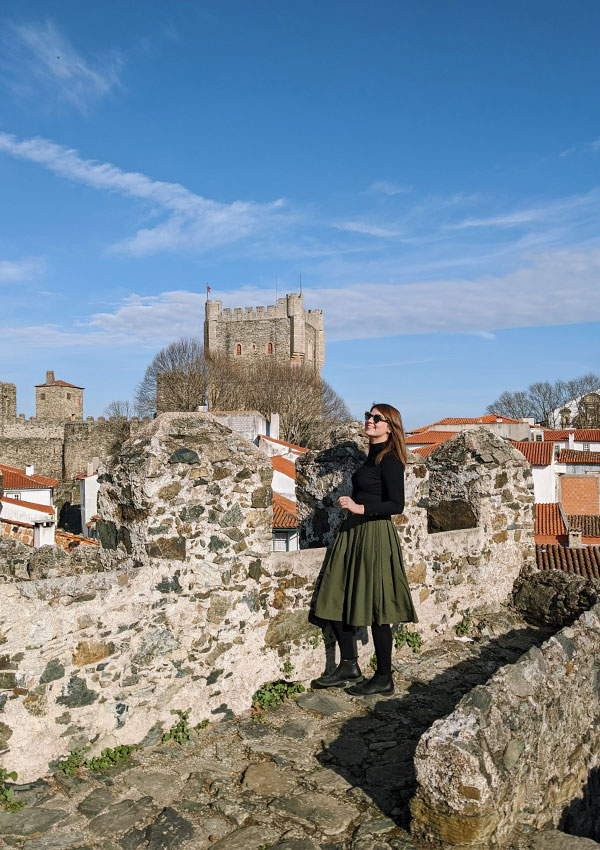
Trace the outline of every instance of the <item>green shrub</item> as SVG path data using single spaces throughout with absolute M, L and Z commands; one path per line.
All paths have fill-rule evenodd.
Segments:
M 282 680 L 278 680 L 272 682 L 266 683 L 253 694 L 252 701 L 254 706 L 262 709 L 274 706 L 283 703 L 293 695 L 304 692 L 305 688 L 299 683 Z
M 101 751 L 100 755 L 85 761 L 84 766 L 92 771 L 101 773 L 106 772 L 129 758 L 131 754 L 136 748 L 134 745 L 120 745 L 114 748 L 106 748 Z
M 9 779 L 16 783 L 17 777 L 16 771 L 7 771 L 4 767 L 0 767 L 0 803 L 8 812 L 16 812 L 20 810 L 25 806 L 25 802 L 16 800 L 14 794 L 14 789 L 6 787 L 5 781 Z
M 161 742 L 163 743 L 169 740 L 173 740 L 181 745 L 186 742 L 192 740 L 192 729 L 189 725 L 188 719 L 191 711 L 191 707 L 186 710 L 171 710 L 171 714 L 177 715 L 179 719 L 171 728 L 170 730 L 162 735 Z
M 423 637 L 417 632 L 409 631 L 405 624 L 402 624 L 398 630 L 394 633 L 394 640 L 395 648 L 398 649 L 405 645 L 409 647 L 414 653 L 418 653 L 423 645 Z
M 469 635 L 472 630 L 473 626 L 473 619 L 471 613 L 468 608 L 464 613 L 462 618 L 460 622 L 455 625 L 454 629 L 457 636 L 465 636 Z

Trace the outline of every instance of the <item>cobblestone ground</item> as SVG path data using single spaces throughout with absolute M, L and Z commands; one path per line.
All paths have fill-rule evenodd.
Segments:
M 0 847 L 28 850 L 161 850 L 165 848 L 229 850 L 417 850 L 408 833 L 408 802 L 414 791 L 413 754 L 420 735 L 436 718 L 448 714 L 463 694 L 489 677 L 499 666 L 515 661 L 523 651 L 547 638 L 549 632 L 528 628 L 506 612 L 488 620 L 488 635 L 470 644 L 449 640 L 434 650 L 396 656 L 395 693 L 392 697 L 354 698 L 339 690 L 309 691 L 254 718 L 249 713 L 229 721 L 209 725 L 183 746 L 171 741 L 136 751 L 127 765 L 104 776 L 84 771 L 74 778 L 61 773 L 21 788 L 16 795 L 28 805 L 18 813 L 0 812 Z

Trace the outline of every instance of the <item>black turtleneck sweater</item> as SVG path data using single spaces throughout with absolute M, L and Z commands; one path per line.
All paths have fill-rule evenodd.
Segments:
M 379 464 L 375 463 L 376 458 L 386 445 L 386 443 L 370 444 L 367 461 L 352 475 L 352 499 L 357 503 L 365 506 L 364 516 L 386 516 L 403 513 L 405 500 L 404 493 L 404 466 L 394 452 L 389 452 L 383 456 Z

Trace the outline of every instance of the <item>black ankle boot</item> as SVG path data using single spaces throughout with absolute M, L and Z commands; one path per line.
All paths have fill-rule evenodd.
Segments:
M 358 682 L 362 679 L 362 675 L 356 659 L 350 660 L 342 659 L 334 671 L 324 674 L 311 682 L 311 688 L 343 687 L 348 684 Z
M 389 695 L 394 693 L 394 685 L 391 673 L 378 673 L 376 672 L 372 678 L 361 682 L 347 689 L 347 693 L 358 696 L 365 696 L 379 694 L 385 694 Z

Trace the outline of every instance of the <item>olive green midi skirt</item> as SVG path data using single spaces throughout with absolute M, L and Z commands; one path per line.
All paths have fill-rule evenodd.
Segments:
M 315 605 L 314 612 L 318 618 L 338 621 L 355 626 L 365 626 L 418 621 L 405 574 L 398 534 L 391 518 L 349 514 L 343 523 L 325 559 Z

